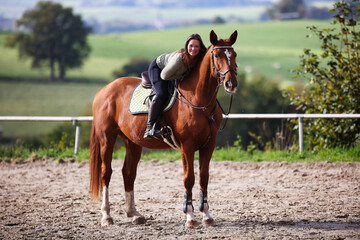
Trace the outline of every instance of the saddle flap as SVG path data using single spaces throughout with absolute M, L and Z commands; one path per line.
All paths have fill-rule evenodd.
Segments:
M 131 96 L 129 106 L 129 112 L 134 115 L 139 114 L 144 114 L 148 113 L 149 108 L 148 104 L 149 98 L 152 92 L 151 88 L 146 89 L 141 85 L 143 84 L 138 84 L 134 89 Z M 170 94 L 171 97 L 170 101 L 167 101 L 167 105 L 164 110 L 164 112 L 165 112 L 171 109 L 175 102 L 177 94 L 175 87 Z
M 141 83 L 142 87 L 147 89 L 152 88 L 152 84 L 149 78 L 149 76 L 148 71 L 145 71 L 141 73 L 141 77 L 142 79 Z

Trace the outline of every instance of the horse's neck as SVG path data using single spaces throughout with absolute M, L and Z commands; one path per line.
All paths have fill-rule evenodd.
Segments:
M 210 103 L 212 99 L 215 103 L 215 97 L 213 97 L 216 93 L 217 87 L 217 83 L 216 79 L 213 79 L 211 74 L 212 68 L 211 70 L 210 57 L 206 54 L 201 63 L 196 66 L 192 73 L 188 78 L 184 80 L 184 84 L 181 84 L 182 89 L 186 98 L 191 99 L 192 104 L 196 106 L 204 106 Z

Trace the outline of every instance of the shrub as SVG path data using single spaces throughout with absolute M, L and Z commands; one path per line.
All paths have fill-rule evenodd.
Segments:
M 304 49 L 304 53 L 300 58 L 300 66 L 297 70 L 297 77 L 308 79 L 308 83 L 302 94 L 296 94 L 290 90 L 291 98 L 291 104 L 295 105 L 298 109 L 307 113 L 322 113 L 326 114 L 335 113 L 360 113 L 360 43 L 360 32 L 357 26 L 360 16 L 360 9 L 359 0 L 354 0 L 351 4 L 343 1 L 335 3 L 334 7 L 331 11 L 335 13 L 334 19 L 332 23 L 333 28 L 328 27 L 321 30 L 314 26 L 309 28 L 314 35 L 318 37 L 321 42 L 322 54 L 318 55 L 309 49 Z M 349 146 L 359 144 L 360 138 L 360 119 L 312 119 L 314 120 L 304 122 L 304 130 L 309 138 L 312 145 L 317 149 L 321 147 L 328 148 L 345 145 Z
M 147 71 L 150 64 L 150 61 L 145 58 L 141 57 L 135 57 L 137 58 L 132 58 L 129 63 L 128 63 L 121 68 L 113 71 L 113 76 L 116 78 L 127 76 L 141 76 L 141 74 L 143 71 Z

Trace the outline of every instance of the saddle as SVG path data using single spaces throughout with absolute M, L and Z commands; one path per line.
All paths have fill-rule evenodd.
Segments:
M 147 71 L 141 73 L 141 77 L 142 81 L 141 82 L 141 86 L 146 89 L 150 89 L 152 88 L 152 84 L 149 78 L 149 75 Z
M 129 112 L 134 115 L 141 114 L 147 114 L 149 109 L 149 105 L 152 99 L 155 94 L 154 90 L 152 89 L 152 85 L 149 79 L 148 73 L 147 72 L 143 72 L 142 74 L 142 78 L 141 83 L 136 86 L 133 91 L 130 99 L 129 108 Z M 169 111 L 172 107 L 175 102 L 177 96 L 177 92 L 175 86 L 176 82 L 172 83 L 174 84 L 169 84 L 169 98 L 166 103 L 166 107 L 164 108 L 163 112 Z
M 130 99 L 129 108 L 129 112 L 134 115 L 143 114 L 147 114 L 149 109 L 149 105 L 155 93 L 152 88 L 152 84 L 149 78 L 148 72 L 143 72 L 141 75 L 141 83 L 134 88 L 132 95 Z M 159 139 L 163 138 L 164 142 L 168 144 L 171 147 L 176 150 L 180 150 L 180 147 L 176 140 L 171 127 L 166 124 L 161 118 L 156 125 L 160 129 L 156 131 L 156 137 Z M 174 84 L 170 84 L 169 90 L 170 96 L 165 108 L 164 108 L 163 112 L 170 110 L 175 102 L 177 94 L 176 88 L 175 88 Z

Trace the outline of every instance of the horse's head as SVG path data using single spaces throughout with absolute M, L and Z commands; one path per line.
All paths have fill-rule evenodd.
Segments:
M 219 81 L 224 83 L 224 89 L 229 93 L 235 93 L 237 86 L 237 74 L 236 70 L 237 66 L 236 61 L 236 55 L 237 55 L 232 46 L 235 42 L 238 34 L 236 30 L 234 31 L 228 39 L 219 39 L 213 29 L 210 33 L 210 41 L 212 45 L 210 49 L 211 53 L 211 63 L 213 71 L 212 70 L 213 77 L 217 78 Z

